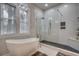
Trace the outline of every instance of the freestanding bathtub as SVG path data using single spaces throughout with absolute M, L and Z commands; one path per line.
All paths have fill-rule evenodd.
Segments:
M 31 54 L 36 51 L 39 47 L 39 38 L 29 38 L 27 39 L 10 39 L 6 40 L 6 44 L 9 52 L 11 54 L 9 55 L 20 56 L 25 56 L 26 54 L 26 56 Z

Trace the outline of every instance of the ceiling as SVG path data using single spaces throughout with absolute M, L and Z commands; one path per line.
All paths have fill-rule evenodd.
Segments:
M 60 5 L 62 3 L 47 3 L 48 5 L 49 6 L 45 7 L 45 3 L 34 3 L 34 5 L 42 9 L 42 10 L 46 10 L 52 7 L 54 7 Z

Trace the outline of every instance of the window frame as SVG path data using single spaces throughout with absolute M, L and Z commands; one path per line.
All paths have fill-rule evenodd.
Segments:
M 0 16 L 1 21 L 3 19 L 14 20 L 16 23 L 16 10 L 17 8 L 15 7 L 17 6 L 11 3 L 10 4 L 8 3 L 1 3 L 0 5 L 0 9 L 2 4 L 12 6 L 10 7 L 14 7 L 15 11 L 15 12 L 14 16 L 15 15 L 14 19 L 8 18 L 10 17 L 7 18 L 1 17 L 1 13 Z M 0 36 L 4 36 L 13 35 L 15 35 L 17 30 L 15 27 L 15 32 L 11 33 L 1 34 L 1 29 L 0 32 Z M 2 12 L 2 8 L 0 11 Z M 8 33 L 8 30 L 7 31 Z
M 1 5 L 2 4 L 7 4 L 12 6 L 16 8 L 15 11 L 16 17 L 15 15 L 16 25 L 16 33 L 6 34 L 1 35 L 0 33 L 0 38 L 5 38 L 3 39 L 7 38 L 16 37 L 22 35 L 27 35 L 27 36 L 31 33 L 30 26 L 30 20 L 29 16 L 30 18 L 29 13 L 30 15 L 29 9 L 24 11 L 28 12 L 27 13 L 27 16 L 25 17 L 28 17 L 28 23 L 27 21 L 28 28 L 28 32 L 20 33 L 20 20 L 19 11 L 19 7 L 17 3 L 15 4 L 9 3 L 0 3 L 0 7 Z M 28 6 L 27 8 L 29 8 Z M 24 9 L 23 8 L 23 10 L 24 10 Z
M 26 24 L 27 28 L 26 32 L 21 32 L 21 28 L 19 26 L 19 33 L 22 34 L 26 34 L 30 33 L 29 28 L 29 20 L 28 13 L 28 9 L 24 9 L 19 6 L 21 5 L 22 5 L 26 7 L 27 8 L 29 8 L 22 4 L 19 4 L 18 8 L 19 7 L 19 21 L 21 21 L 20 17 L 21 15 L 20 14 L 20 10 L 24 11 L 25 13 L 26 11 Z M 21 23 L 23 22 L 19 22 L 19 23 L 21 27 Z

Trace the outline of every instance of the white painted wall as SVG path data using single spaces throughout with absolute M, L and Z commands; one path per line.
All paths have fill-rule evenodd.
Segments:
M 52 28 L 50 35 L 49 33 L 47 37 L 46 35 L 47 39 L 43 39 L 49 41 L 63 44 L 68 45 L 78 50 L 79 50 L 79 43 L 75 41 L 71 42 L 73 41 L 68 39 L 72 38 L 76 38 L 76 34 L 77 22 L 77 16 L 79 15 L 78 10 L 79 10 L 79 6 L 76 5 L 76 4 L 63 4 L 54 8 L 48 9 L 50 10 L 45 11 L 45 19 L 47 23 L 46 24 L 47 27 L 49 27 L 48 23 L 50 18 L 51 20 L 52 26 L 51 30 Z M 65 29 L 60 29 L 60 23 L 61 21 L 65 21 L 66 23 L 66 29 L 64 30 Z M 63 19 L 59 13 L 58 11 L 57 13 L 57 10 L 58 8 L 63 15 Z M 65 7 L 63 6 L 65 5 Z

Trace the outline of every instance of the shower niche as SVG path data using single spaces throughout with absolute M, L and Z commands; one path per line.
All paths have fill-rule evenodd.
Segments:
M 66 25 L 65 20 L 64 22 L 60 22 L 60 29 L 66 29 Z
M 76 39 L 79 40 L 79 26 L 77 26 L 76 33 Z M 79 17 L 77 17 L 77 25 L 79 25 Z

